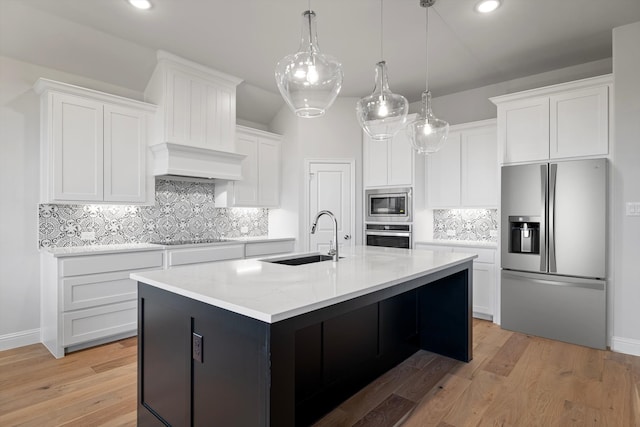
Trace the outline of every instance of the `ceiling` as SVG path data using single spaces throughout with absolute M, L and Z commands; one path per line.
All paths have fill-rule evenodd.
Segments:
M 136 11 L 123 0 L 0 0 L 0 54 L 106 82 L 139 92 L 143 91 L 154 67 L 156 50 L 161 49 L 243 79 L 238 89 L 238 118 L 267 125 L 284 104 L 278 93 L 273 72 L 275 64 L 284 56 L 297 50 L 300 37 L 302 12 L 309 8 L 307 0 L 152 0 L 154 7 L 148 11 Z M 504 0 L 497 12 L 481 16 L 472 10 L 477 0 L 439 0 L 429 11 L 429 86 L 435 97 L 574 65 L 611 57 L 611 29 L 640 20 L 640 0 Z M 343 63 L 345 76 L 341 96 L 362 97 L 373 90 L 374 64 L 381 59 L 380 0 L 315 0 L 310 3 L 317 16 L 317 30 L 321 51 L 335 56 Z M 425 86 L 425 9 L 419 6 L 419 0 L 385 0 L 384 4 L 382 49 L 388 66 L 391 91 L 405 95 L 411 102 L 418 101 Z

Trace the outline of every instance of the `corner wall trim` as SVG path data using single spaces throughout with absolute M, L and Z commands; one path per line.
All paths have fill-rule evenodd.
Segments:
M 40 341 L 40 328 L 36 329 L 28 330 L 2 335 L 0 335 L 0 351 L 2 351 L 24 346 L 39 343 Z
M 640 356 L 640 340 L 633 339 L 629 338 L 612 336 L 611 341 L 611 350 L 615 352 L 627 354 L 636 356 Z

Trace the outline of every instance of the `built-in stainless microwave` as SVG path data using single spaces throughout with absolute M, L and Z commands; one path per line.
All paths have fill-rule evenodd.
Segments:
M 370 189 L 365 191 L 365 199 L 366 207 L 365 222 L 412 222 L 412 189 L 408 187 L 400 188 Z

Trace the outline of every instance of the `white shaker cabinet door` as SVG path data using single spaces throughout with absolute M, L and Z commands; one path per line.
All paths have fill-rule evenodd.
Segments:
M 260 138 L 258 148 L 259 167 L 258 170 L 258 189 L 259 205 L 265 207 L 275 207 L 279 206 L 280 184 L 281 145 L 279 141 L 274 141 L 264 138 Z
M 258 148 L 258 137 L 255 135 L 247 134 L 238 132 L 236 139 L 236 152 L 247 156 L 243 159 L 241 168 L 242 174 L 242 180 L 233 183 L 233 205 L 238 206 L 257 206 L 258 202 L 258 165 L 259 161 Z
M 53 170 L 53 194 L 55 200 L 82 201 L 101 201 L 103 197 L 103 103 L 70 95 L 55 93 L 52 97 L 52 105 L 50 121 L 52 128 L 52 148 L 53 160 L 50 166 Z
M 228 206 L 245 207 L 278 207 L 280 198 L 280 181 L 281 147 L 280 136 L 261 131 L 238 126 L 236 134 L 236 152 L 246 155 L 242 162 L 242 180 L 233 182 L 231 189 L 233 196 L 227 200 Z
M 555 95 L 550 97 L 550 158 L 554 159 L 596 155 L 608 155 L 609 129 L 608 86 L 596 87 L 570 91 Z
M 503 148 L 504 158 L 502 159 L 504 163 L 512 163 L 545 160 L 549 158 L 549 97 L 540 97 L 520 100 L 498 105 L 498 121 L 499 125 L 498 136 L 500 144 Z
M 384 186 L 388 184 L 388 169 L 387 165 L 388 155 L 388 141 L 377 141 L 373 140 L 363 133 L 364 177 L 364 183 L 365 187 L 369 187 Z
M 146 197 L 146 116 L 142 112 L 111 105 L 105 103 L 104 112 L 104 201 L 123 202 L 144 202 Z
M 388 165 L 388 184 L 395 186 L 409 186 L 413 185 L 413 151 L 407 133 L 402 129 L 396 133 L 393 138 L 389 140 Z
M 461 151 L 460 147 L 461 135 L 459 132 L 450 132 L 446 142 L 438 152 L 428 155 L 426 160 L 427 164 L 427 190 L 426 198 L 428 208 L 448 208 L 460 206 L 460 196 L 461 192 L 460 188 L 461 178 L 460 161 Z
M 499 169 L 498 164 L 497 141 L 496 127 L 493 125 L 470 130 L 462 134 L 461 147 L 461 206 L 466 207 L 497 207 L 499 190 L 498 175 Z

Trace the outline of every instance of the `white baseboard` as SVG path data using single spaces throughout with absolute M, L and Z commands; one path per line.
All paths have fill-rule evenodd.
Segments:
M 611 339 L 611 351 L 627 354 L 636 356 L 640 356 L 640 340 L 633 339 L 613 336 Z
M 2 351 L 24 346 L 39 343 L 40 341 L 40 329 L 33 329 L 4 335 L 0 335 L 0 351 Z

